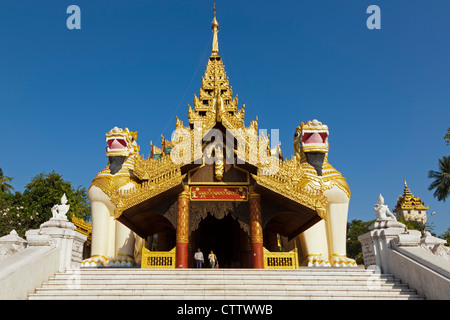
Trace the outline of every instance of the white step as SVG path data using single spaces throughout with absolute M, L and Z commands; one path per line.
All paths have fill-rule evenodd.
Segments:
M 423 299 L 416 292 L 391 275 L 379 274 L 360 268 L 302 268 L 293 270 L 221 269 L 147 269 L 130 268 L 126 269 L 103 268 L 88 268 L 62 273 L 57 273 L 28 297 L 33 300 L 44 299 L 149 299 L 194 300 L 198 299 L 219 300 L 235 299 L 239 300 L 258 299 L 264 300 L 317 299 Z

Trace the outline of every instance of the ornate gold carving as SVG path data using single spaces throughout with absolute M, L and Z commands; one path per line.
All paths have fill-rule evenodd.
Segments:
M 138 184 L 137 179 L 129 174 L 121 175 L 120 173 L 113 176 L 111 175 L 106 175 L 98 176 L 93 180 L 92 184 L 98 187 L 110 197 L 114 192 L 128 183 L 133 183 L 136 187 Z
M 289 160 L 280 160 L 278 173 L 270 175 L 263 175 L 259 169 L 256 175 L 252 174 L 252 177 L 262 186 L 286 197 L 317 212 L 323 220 L 325 217 L 326 204 L 329 202 L 322 187 L 314 188 L 309 188 L 308 184 L 302 184 L 301 181 L 311 182 L 306 177 L 305 181 L 305 174 L 301 165 L 296 156 Z
M 176 167 L 169 171 L 160 173 L 159 175 L 155 176 L 139 185 L 134 188 L 126 190 L 118 190 L 113 193 L 111 200 L 116 206 L 114 215 L 116 219 L 122 214 L 122 212 L 144 201 L 156 196 L 169 189 L 181 184 L 185 175 L 181 175 L 180 167 Z
M 261 206 L 260 202 L 261 196 L 258 194 L 250 193 L 249 197 L 250 207 L 250 211 L 251 233 L 251 239 L 252 243 L 263 243 L 263 237 L 261 213 Z
M 197 181 L 192 179 L 193 173 L 194 175 L 196 171 L 205 166 L 205 164 L 202 164 L 199 168 L 195 168 L 188 171 L 188 184 L 191 185 L 209 185 L 226 186 L 232 184 L 235 186 L 241 185 L 248 186 L 250 183 L 250 175 L 248 171 L 242 169 L 234 164 L 233 163 L 233 168 L 239 171 L 245 175 L 245 181 L 235 181 L 231 182 L 217 181 L 210 182 L 212 181 Z
M 145 159 L 140 155 L 135 158 L 135 162 L 133 172 L 139 179 L 144 180 L 148 180 L 167 172 L 170 172 L 178 169 L 180 166 L 172 162 L 170 156 L 164 156 L 158 159 Z
M 177 243 L 188 243 L 189 227 L 189 193 L 185 191 L 179 194 L 178 201 L 177 221 L 176 240 Z
M 224 160 L 223 156 L 222 151 L 218 151 L 222 149 L 217 147 L 216 152 L 215 171 L 215 176 L 217 180 L 221 181 L 223 177 L 224 171 Z
M 237 151 L 240 159 L 257 166 L 267 166 L 269 161 L 261 158 L 259 150 L 260 145 L 269 155 L 269 140 L 265 137 L 258 136 L 258 128 L 257 119 L 251 122 L 247 128 L 244 123 L 245 111 L 245 105 L 238 111 L 238 96 L 233 97 L 233 92 L 228 80 L 222 60 L 218 53 L 218 22 L 214 16 L 212 29 L 214 33 L 212 52 L 206 67 L 198 97 L 194 94 L 194 109 L 188 104 L 188 116 L 189 126 L 184 126 L 182 121 L 176 118 L 176 128 L 178 133 L 172 142 L 167 142 L 164 138 L 164 146 L 168 143 L 177 151 L 176 155 L 184 165 L 202 157 L 202 149 L 201 140 L 217 123 L 221 123 L 225 128 L 231 131 L 234 136 L 244 146 Z M 135 174 L 141 179 L 147 179 L 147 175 L 151 175 L 151 171 L 159 170 L 163 163 L 171 164 L 164 150 L 160 154 L 162 158 L 158 160 L 152 159 L 144 166 L 136 164 Z M 224 173 L 224 160 L 221 154 L 215 154 L 215 177 L 220 181 Z M 219 148 L 215 148 L 216 153 L 220 152 Z M 190 152 L 190 154 L 178 154 L 181 153 Z M 142 163 L 142 158 L 136 161 Z M 153 161 L 161 161 L 157 164 Z
M 176 247 L 169 251 L 149 251 L 145 246 L 145 240 L 144 242 L 142 252 L 141 268 L 157 268 L 159 269 L 164 268 L 166 269 L 171 268 L 175 268 L 176 254 Z
M 196 202 L 190 202 L 189 223 L 189 230 L 190 234 L 198 229 L 200 222 L 210 215 L 219 220 L 220 220 L 229 215 L 239 223 L 241 229 L 249 236 L 251 235 L 250 227 L 249 202 L 233 201 L 208 201 Z
M 218 122 L 222 122 L 228 128 L 244 128 L 244 114 L 245 116 L 244 105 L 238 112 L 237 108 L 238 104 L 238 97 L 233 97 L 233 92 L 226 74 L 222 60 L 218 52 L 218 29 L 219 25 L 215 16 L 212 23 L 213 37 L 212 51 L 206 69 L 205 73 L 202 79 L 202 86 L 199 92 L 199 98 L 194 94 L 194 111 L 189 105 L 188 117 L 191 128 L 197 120 L 202 123 L 202 136 Z
M 333 167 L 325 160 L 323 165 L 323 169 L 322 176 L 318 176 L 316 171 L 309 163 L 305 162 L 302 163 L 302 167 L 305 173 L 304 177 L 299 181 L 299 185 L 303 187 L 309 187 L 315 190 L 319 189 L 325 191 L 330 189 L 334 186 L 338 187 L 346 193 L 350 199 L 351 192 L 345 178 Z
M 190 200 L 195 201 L 248 201 L 248 188 L 244 186 L 228 186 L 224 187 L 208 186 L 191 186 L 190 189 Z
M 278 157 L 271 156 L 269 137 L 258 135 L 258 124 L 256 118 L 247 128 L 244 123 L 245 105 L 238 111 L 238 97 L 234 96 L 223 63 L 218 50 L 218 23 L 215 17 L 212 26 L 214 37 L 212 51 L 206 67 L 198 97 L 194 95 L 194 108 L 188 106 L 188 126 L 184 126 L 182 121 L 176 118 L 175 126 L 183 133 L 174 137 L 173 141 L 162 140 L 162 150 L 158 155 L 159 159 L 153 158 L 145 159 L 137 155 L 131 172 L 138 178 L 145 181 L 133 189 L 121 192 L 113 192 L 112 201 L 116 205 L 115 218 L 119 217 L 123 211 L 161 193 L 178 184 L 182 183 L 181 166 L 203 157 L 201 141 L 207 132 L 219 123 L 231 132 L 238 143 L 238 147 L 234 150 L 226 150 L 233 153 L 236 158 L 258 167 L 257 174 L 251 174 L 257 183 L 265 187 L 315 211 L 324 219 L 327 200 L 324 191 L 334 184 L 349 193 L 345 180 L 336 170 L 327 164 L 324 170 L 325 176 L 318 180 L 316 174 L 310 175 L 310 169 L 307 164 L 296 157 L 286 161 Z M 224 157 L 220 155 L 216 159 L 214 166 L 214 173 L 220 184 L 224 173 Z M 179 156 L 184 159 L 182 164 L 175 164 L 170 152 L 175 150 L 180 152 Z M 109 181 L 98 181 L 99 185 L 107 185 Z M 178 147 L 182 145 L 190 146 L 190 150 Z M 156 149 L 152 146 L 152 155 Z M 262 241 L 258 234 L 258 241 Z M 231 155 L 226 152 L 227 158 Z M 181 154 L 187 152 L 191 154 Z
M 264 257 L 264 269 L 298 269 L 299 266 L 298 261 L 298 253 L 296 248 L 288 252 L 271 252 L 264 248 L 263 247 Z

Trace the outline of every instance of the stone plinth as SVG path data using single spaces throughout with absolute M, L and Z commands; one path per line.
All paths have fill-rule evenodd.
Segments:
M 70 268 L 76 268 L 81 265 L 83 245 L 87 238 L 87 236 L 75 231 L 76 227 L 74 224 L 63 218 L 51 218 L 50 220 L 42 224 L 39 229 L 26 231 L 26 236 L 29 246 L 53 246 L 60 249 L 61 251 L 59 263 L 59 271 L 64 271 Z
M 369 228 L 369 232 L 358 237 L 358 240 L 361 242 L 362 246 L 365 268 L 374 265 L 378 266 L 383 273 L 389 273 L 389 268 L 387 260 L 387 249 L 391 246 L 391 242 L 393 239 L 397 239 L 398 235 L 404 234 L 406 229 L 405 225 L 393 219 L 377 219 Z

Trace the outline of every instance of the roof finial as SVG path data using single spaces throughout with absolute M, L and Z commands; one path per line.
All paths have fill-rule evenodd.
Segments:
M 218 33 L 219 25 L 216 19 L 216 15 L 215 2 L 214 4 L 214 17 L 212 23 L 213 36 L 212 51 L 212 55 L 218 55 Z
M 404 178 L 404 185 L 406 189 L 407 187 L 406 178 L 405 180 Z

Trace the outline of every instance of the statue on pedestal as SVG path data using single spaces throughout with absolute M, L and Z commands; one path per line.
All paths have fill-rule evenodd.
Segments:
M 388 206 L 384 204 L 384 198 L 380 193 L 377 202 L 374 206 L 374 210 L 377 215 L 376 221 L 369 226 L 369 230 L 388 228 L 401 228 L 406 229 L 405 225 L 397 221 L 397 220 L 393 213 L 389 210 Z
M 396 220 L 396 218 L 393 214 L 389 209 L 387 205 L 384 204 L 384 199 L 382 195 L 380 194 L 377 201 L 377 204 L 374 205 L 374 210 L 377 214 L 377 220 Z M 389 218 L 388 216 L 389 214 Z
M 65 192 L 61 199 L 61 203 L 60 205 L 56 204 L 51 208 L 52 216 L 53 219 L 60 219 L 67 220 L 67 215 L 66 215 L 70 207 L 71 206 L 66 203 L 68 202 Z

